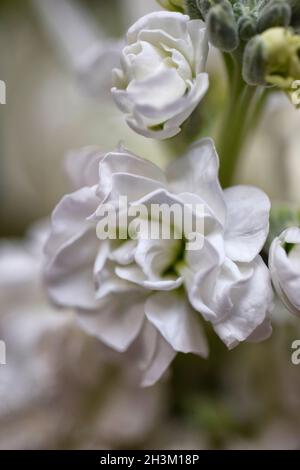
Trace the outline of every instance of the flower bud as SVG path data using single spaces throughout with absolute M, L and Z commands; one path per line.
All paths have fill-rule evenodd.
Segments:
M 260 85 L 267 84 L 274 85 L 289 92 L 290 93 L 294 82 L 300 79 L 300 36 L 293 33 L 293 31 L 285 28 L 278 27 L 268 29 L 260 35 L 256 36 L 250 40 L 245 49 L 243 61 L 243 76 L 245 81 L 252 85 Z
M 261 36 L 257 35 L 252 38 L 248 43 L 245 49 L 243 59 L 243 71 L 242 69 L 243 79 L 250 85 L 266 85 L 265 77 L 265 73 L 266 67 L 264 53 L 264 48 Z
M 185 6 L 187 14 L 189 15 L 191 19 L 204 19 L 204 16 L 201 14 L 200 9 L 198 5 L 198 0 L 185 0 Z
M 164 8 L 170 11 L 178 11 L 183 13 L 184 11 L 184 0 L 157 0 L 158 3 Z
M 224 1 L 222 0 L 195 0 L 196 3 L 203 17 L 205 18 L 211 8 L 217 4 L 221 3 Z
M 287 3 L 290 5 L 292 12 L 291 26 L 293 26 L 293 28 L 299 32 L 300 30 L 300 4 L 299 0 L 287 0 Z
M 262 32 L 269 28 L 280 26 L 286 27 L 290 24 L 292 13 L 290 5 L 282 0 L 274 0 L 273 2 L 269 3 L 262 9 L 260 14 L 258 18 L 257 28 L 258 32 Z
M 239 40 L 238 37 L 238 29 L 230 2 L 226 0 L 213 6 L 209 11 L 206 17 L 206 21 L 210 42 L 216 47 L 224 51 L 228 52 L 232 51 L 238 47 Z
M 238 23 L 238 30 L 240 39 L 244 41 L 247 41 L 253 37 L 256 33 L 256 20 L 254 16 L 252 15 L 248 15 L 250 16 L 243 16 L 239 18 Z
M 205 19 L 209 10 L 216 4 L 221 3 L 225 0 L 185 0 L 185 3 L 187 11 L 191 18 L 196 18 Z

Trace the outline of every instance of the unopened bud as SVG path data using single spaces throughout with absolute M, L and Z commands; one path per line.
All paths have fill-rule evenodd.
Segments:
M 291 93 L 293 83 L 300 78 L 300 36 L 295 34 L 289 29 L 278 27 L 271 28 L 256 36 L 250 40 L 245 49 L 243 61 L 243 76 L 245 81 L 252 85 L 268 84 L 276 86 Z
M 266 5 L 261 11 L 259 16 L 257 26 L 258 32 L 262 32 L 270 28 L 280 26 L 285 27 L 289 25 L 291 20 L 292 14 L 291 8 L 289 4 L 282 0 L 275 0 Z
M 291 26 L 293 26 L 293 28 L 299 32 L 300 30 L 300 4 L 299 0 L 286 0 L 286 2 L 290 5 L 292 12 Z
M 210 42 L 216 47 L 223 51 L 228 52 L 232 51 L 237 48 L 239 43 L 238 34 L 238 29 L 230 2 L 225 0 L 217 4 L 210 9 L 207 15 L 206 20 Z
M 243 71 L 242 69 L 243 79 L 250 85 L 266 85 L 265 74 L 266 70 L 265 57 L 264 45 L 260 35 L 256 35 L 247 44 L 244 52 L 243 61 Z
M 257 31 L 256 30 L 256 20 L 254 16 L 250 15 L 248 16 L 242 16 L 238 21 L 238 30 L 239 36 L 242 41 L 247 41 L 256 35 Z
M 204 16 L 201 14 L 200 9 L 198 5 L 198 0 L 185 0 L 185 7 L 186 11 L 192 20 L 193 19 L 204 19 Z

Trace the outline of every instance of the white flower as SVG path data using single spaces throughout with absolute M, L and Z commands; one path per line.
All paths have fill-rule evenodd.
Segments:
M 119 351 L 127 351 L 138 359 L 143 372 L 143 385 L 151 385 L 162 375 L 178 351 L 207 356 L 207 346 L 200 324 L 200 314 L 213 325 L 216 332 L 230 349 L 243 340 L 261 340 L 270 333 L 268 312 L 272 298 L 272 292 L 269 272 L 259 255 L 268 234 L 269 200 L 263 192 L 253 187 L 239 186 L 222 191 L 218 179 L 218 158 L 211 139 L 203 139 L 192 146 L 186 155 L 173 163 L 164 173 L 155 165 L 134 155 L 122 148 L 105 155 L 82 151 L 67 165 L 73 176 L 77 191 L 64 197 L 53 213 L 52 232 L 46 247 L 47 258 L 46 279 L 49 294 L 56 305 L 76 308 L 82 326 L 106 344 Z M 147 205 L 154 203 L 175 204 L 197 203 L 205 205 L 204 215 L 193 215 L 204 219 L 204 247 L 198 250 L 188 251 L 184 240 L 161 240 L 137 239 L 99 241 L 96 236 L 96 224 L 104 201 L 117 205 L 119 195 L 126 195 L 131 206 L 142 202 Z
M 274 239 L 271 246 L 269 254 L 269 265 L 273 284 L 278 295 L 288 310 L 298 316 L 300 316 L 300 228 L 292 227 L 283 231 L 280 236 Z
M 192 113 L 208 89 L 208 75 L 204 71 L 208 50 L 208 45 L 204 23 L 199 20 L 192 20 L 186 15 L 180 13 L 163 11 L 149 14 L 138 20 L 129 30 L 127 36 L 128 45 L 124 48 L 121 59 L 121 69 L 113 70 L 113 84 L 112 93 L 117 105 L 127 116 L 127 123 L 134 130 L 144 136 L 159 139 L 171 138 L 180 132 L 180 126 Z

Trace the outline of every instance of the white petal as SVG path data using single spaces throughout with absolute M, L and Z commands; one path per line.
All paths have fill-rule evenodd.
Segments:
M 132 25 L 127 34 L 127 38 L 129 43 L 133 43 L 137 41 L 140 37 L 140 33 L 143 31 L 156 30 L 166 31 L 170 36 L 181 38 L 185 34 L 186 30 L 186 26 L 190 18 L 186 15 L 182 15 L 181 13 L 164 11 L 156 11 L 148 14 L 141 18 L 133 25 Z
M 230 305 L 230 300 L 227 296 L 222 297 L 222 303 L 219 305 L 220 296 L 216 295 L 217 281 L 223 260 L 218 250 L 205 238 L 203 248 L 200 250 L 187 252 L 185 259 L 185 264 L 181 267 L 180 272 L 184 279 L 189 300 L 194 309 L 201 313 L 206 320 L 213 321 L 218 317 L 220 307 L 223 311 L 228 308 L 228 304 Z
M 164 184 L 158 181 L 138 175 L 134 175 L 123 173 L 115 173 L 111 179 L 111 191 L 108 197 L 106 198 L 105 203 L 115 205 L 119 205 L 119 196 L 126 196 L 128 202 L 135 201 L 140 198 L 159 189 L 164 187 Z
M 300 228 L 294 227 L 286 230 L 278 237 L 274 239 L 271 246 L 269 256 L 269 265 L 272 277 L 272 281 L 278 295 L 289 311 L 297 316 L 300 316 L 300 242 Z M 284 245 L 287 243 L 295 245 L 287 255 Z
M 97 311 L 91 312 L 81 310 L 78 314 L 78 320 L 81 326 L 90 334 L 95 336 L 108 346 L 120 352 L 126 351 L 139 333 L 143 323 L 144 317 L 144 301 L 143 297 L 132 294 L 127 296 L 119 295 L 107 296 L 100 304 Z
M 82 234 L 82 236 L 64 245 L 48 262 L 45 269 L 45 277 L 48 294 L 52 301 L 58 306 L 67 307 L 91 309 L 96 308 L 98 304 L 94 283 L 93 270 L 94 262 L 100 241 L 97 239 L 94 228 Z
M 169 293 L 165 292 L 154 294 L 149 297 L 145 305 L 145 313 L 149 321 L 157 328 L 168 343 L 177 351 L 185 353 L 194 353 L 207 358 L 208 352 L 207 343 L 200 324 L 200 318 L 190 306 L 185 296 L 184 292 L 179 292 Z
M 171 117 L 174 112 L 170 115 L 167 111 L 172 104 L 182 97 L 183 97 L 187 89 L 186 83 L 175 68 L 168 68 L 162 65 L 156 70 L 156 73 L 143 80 L 132 80 L 126 90 L 129 100 L 134 103 L 134 107 L 137 113 L 143 114 L 146 118 L 147 116 L 149 121 L 145 124 L 149 126 L 165 122 L 167 120 Z M 151 94 L 149 94 L 149 89 L 151 89 Z
M 137 178 L 146 179 L 154 184 L 158 182 L 162 183 L 164 186 L 165 180 L 163 172 L 154 164 L 131 153 L 124 148 L 120 147 L 117 151 L 106 154 L 99 166 L 99 179 L 98 194 L 100 199 L 104 200 L 112 190 L 114 186 L 114 182 L 113 179 L 114 175 L 126 175 L 127 179 L 129 175 L 136 176 L 134 183 L 132 179 L 128 181 L 132 184 L 137 182 Z M 127 195 L 124 192 L 120 194 Z
M 168 182 L 172 190 L 177 193 L 186 192 L 187 188 L 191 192 L 197 194 L 210 209 L 222 225 L 225 222 L 226 210 L 223 194 L 218 178 L 219 160 L 212 140 L 205 138 L 192 145 L 186 154 L 182 157 L 178 159 L 167 168 L 166 174 Z
M 189 82 L 184 95 L 169 103 L 168 105 L 156 107 L 151 104 L 139 104 L 133 107 L 131 106 L 132 102 L 127 92 L 123 92 L 115 89 L 112 90 L 113 95 L 120 109 L 126 112 L 130 111 L 126 119 L 129 126 L 136 132 L 146 137 L 153 138 L 161 140 L 173 137 L 180 132 L 182 123 L 190 116 L 205 94 L 209 85 L 208 74 L 202 73 L 197 76 L 195 80 Z M 126 100 L 130 106 L 123 105 Z
M 96 187 L 91 188 L 85 187 L 71 194 L 64 196 L 55 209 L 52 215 L 50 235 L 45 247 L 45 253 L 49 256 L 55 255 L 57 251 L 63 248 L 64 244 L 70 244 L 71 241 L 79 238 L 87 231 L 91 229 L 92 225 L 87 219 L 95 210 L 99 203 L 99 201 L 96 195 Z
M 187 27 L 192 41 L 194 52 L 194 61 L 193 66 L 196 72 L 199 73 L 203 71 L 205 67 L 209 50 L 208 43 L 207 33 L 205 23 L 199 20 L 192 20 L 188 22 Z
M 134 260 L 134 255 L 136 250 L 137 242 L 138 241 L 132 240 L 126 240 L 118 246 L 116 248 L 112 247 L 110 252 L 109 255 L 109 259 L 114 262 L 118 264 L 125 265 L 131 264 Z
M 140 340 L 141 346 L 139 366 L 142 374 L 141 379 L 141 385 L 144 387 L 152 386 L 158 381 L 167 369 L 177 353 L 152 325 L 152 324 L 146 321 L 143 328 Z
M 230 349 L 236 346 L 240 342 L 246 340 L 268 317 L 272 304 L 273 295 L 270 280 L 269 272 L 262 259 L 258 256 L 251 264 L 253 271 L 251 277 L 241 278 L 241 281 L 237 281 L 233 284 L 230 295 L 232 304 L 231 310 L 219 322 L 214 322 L 213 327 L 222 340 Z
M 183 281 L 182 277 L 171 276 L 161 277 L 154 279 L 149 279 L 138 266 L 132 265 L 134 266 L 122 267 L 117 267 L 115 270 L 116 274 L 122 279 L 126 280 L 144 288 L 150 290 L 160 290 L 167 291 L 171 290 L 176 289 L 181 286 Z
M 93 267 L 99 244 L 94 226 L 86 220 L 98 203 L 95 193 L 95 188 L 86 187 L 64 197 L 55 210 L 52 217 L 52 226 L 49 238 L 45 248 L 47 259 L 45 270 L 45 278 L 49 295 L 53 302 L 60 306 L 64 306 L 88 308 L 94 308 L 97 304 L 93 279 Z
M 225 244 L 227 256 L 235 261 L 246 262 L 252 261 L 261 251 L 265 243 L 269 229 L 269 220 L 270 202 L 265 193 L 257 188 L 249 186 L 236 186 L 225 190 L 224 195 L 226 203 L 227 211 L 225 234 Z
M 157 240 L 143 239 L 138 242 L 135 254 L 135 260 L 145 274 L 150 279 L 155 279 L 161 277 L 169 268 L 171 269 L 174 265 L 181 248 L 182 240 L 165 240 L 161 239 Z

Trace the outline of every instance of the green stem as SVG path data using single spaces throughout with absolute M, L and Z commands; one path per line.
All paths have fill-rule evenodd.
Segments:
M 265 94 L 261 93 L 260 98 L 257 88 L 249 86 L 243 81 L 239 61 L 231 58 L 234 64 L 232 69 L 232 62 L 230 63 L 228 55 L 224 56 L 229 82 L 229 93 L 228 102 L 225 108 L 217 138 L 217 148 L 220 158 L 220 179 L 221 183 L 224 188 L 231 186 L 233 182 L 238 161 L 248 133 L 255 126 L 264 107 L 265 101 Z

